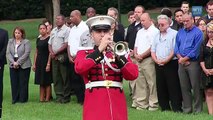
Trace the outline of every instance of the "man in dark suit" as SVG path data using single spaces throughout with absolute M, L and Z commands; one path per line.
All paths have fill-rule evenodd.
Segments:
M 129 49 L 132 50 L 134 49 L 135 40 L 137 32 L 142 28 L 141 21 L 140 22 L 140 17 L 144 12 L 145 10 L 143 6 L 139 5 L 135 7 L 134 13 L 135 19 L 136 21 L 129 25 L 127 31 L 126 39 L 125 40 L 128 44 L 129 45 Z
M 206 4 L 206 8 L 207 14 L 208 15 L 204 16 L 204 20 L 205 18 L 207 22 L 211 22 L 209 21 L 213 20 L 213 1 L 211 0 Z
M 143 14 L 145 10 L 143 6 L 139 5 L 137 7 L 136 5 L 134 12 L 134 16 L 136 21 L 129 25 L 127 31 L 126 39 L 125 40 L 128 44 L 130 51 L 131 59 L 132 57 L 133 62 L 135 62 L 135 60 L 133 56 L 133 51 L 135 43 L 135 41 L 137 33 L 142 27 L 140 18 L 142 14 Z M 134 104 L 136 104 L 135 102 L 135 98 L 137 98 L 134 93 L 135 93 L 136 83 L 135 81 L 131 81 L 129 82 L 130 94 L 133 100 L 132 107 L 133 107 L 137 106 Z
M 184 13 L 181 9 L 176 9 L 174 12 L 174 23 L 172 27 L 171 25 L 171 28 L 178 31 L 179 29 L 183 28 L 183 24 L 182 17 Z
M 2 113 L 2 109 L 3 93 L 3 80 L 4 66 L 6 63 L 6 51 L 8 40 L 8 32 L 0 28 L 0 118 L 1 120 Z

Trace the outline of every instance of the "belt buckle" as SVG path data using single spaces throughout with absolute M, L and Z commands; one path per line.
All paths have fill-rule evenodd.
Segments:
M 105 79 L 105 83 L 104 83 L 107 89 L 108 88 L 112 86 L 112 81 L 106 80 Z

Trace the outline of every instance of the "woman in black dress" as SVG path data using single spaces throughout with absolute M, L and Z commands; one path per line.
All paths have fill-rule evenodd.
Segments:
M 209 114 L 213 115 L 213 23 L 209 23 L 208 25 L 207 23 L 207 37 L 206 42 L 205 40 L 201 46 L 200 55 L 200 64 L 202 68 L 203 72 L 203 79 L 205 82 L 205 91 L 206 101 L 208 109 Z
M 44 24 L 40 24 L 39 26 L 39 30 L 40 36 L 41 37 L 37 38 L 36 45 L 36 51 L 34 57 L 33 71 L 35 72 L 35 84 L 40 85 L 40 101 L 42 102 L 46 101 L 47 102 L 50 100 L 51 96 L 51 85 L 52 81 L 50 68 L 51 66 L 51 60 L 49 55 L 48 46 L 49 35 L 47 33 L 47 26 Z

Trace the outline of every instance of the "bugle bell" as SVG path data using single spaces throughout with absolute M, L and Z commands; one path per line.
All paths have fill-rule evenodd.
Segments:
M 116 43 L 115 42 L 114 49 L 113 48 L 115 55 L 122 56 L 126 55 L 129 51 L 128 44 L 128 43 L 121 41 L 120 41 Z

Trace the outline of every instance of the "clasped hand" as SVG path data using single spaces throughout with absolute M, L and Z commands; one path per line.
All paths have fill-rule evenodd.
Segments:
M 13 68 L 16 69 L 20 68 L 19 67 L 19 64 L 16 62 L 13 63 Z
M 144 56 L 138 54 L 134 55 L 135 59 L 139 62 L 142 62 L 143 61 L 143 57 Z
M 204 72 L 206 75 L 206 76 L 210 76 L 213 75 L 213 69 L 205 69 Z
M 186 66 L 190 65 L 190 61 L 187 60 L 182 57 L 180 59 L 179 57 L 178 63 Z
M 166 63 L 167 65 L 167 63 L 166 59 L 160 60 L 161 59 L 157 59 L 156 63 L 160 66 L 164 66 Z

